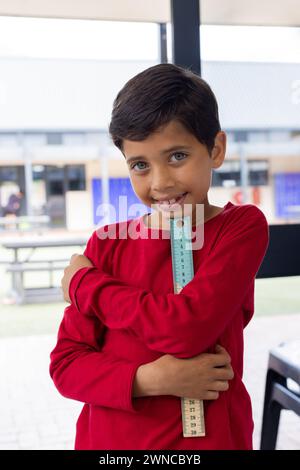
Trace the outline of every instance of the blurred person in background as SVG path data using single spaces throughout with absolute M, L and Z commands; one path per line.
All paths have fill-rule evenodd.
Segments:
M 14 216 L 18 216 L 20 215 L 21 203 L 24 196 L 25 195 L 23 189 L 18 189 L 20 190 L 16 193 L 12 193 L 9 197 L 7 204 L 7 205 L 2 208 L 2 212 L 4 217 L 13 215 Z

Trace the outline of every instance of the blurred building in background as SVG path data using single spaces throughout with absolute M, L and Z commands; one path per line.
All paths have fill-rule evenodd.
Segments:
M 111 143 L 108 132 L 112 103 L 117 93 L 130 77 L 161 61 L 157 58 L 113 60 L 89 60 L 54 58 L 0 57 L 0 205 L 4 207 L 9 196 L 18 187 L 24 188 L 26 197 L 22 209 L 24 215 L 50 215 L 51 227 L 65 227 L 69 229 L 88 229 L 101 222 L 114 222 L 112 213 L 105 220 L 98 207 L 104 202 L 114 205 L 118 221 L 139 215 L 120 213 L 118 205 L 119 196 L 128 195 L 127 205 L 139 202 L 131 188 L 128 170 L 122 154 Z M 300 221 L 300 86 L 299 63 L 291 63 L 201 60 L 202 76 L 211 86 L 218 100 L 221 125 L 228 137 L 227 156 L 221 168 L 213 172 L 212 187 L 209 194 L 212 204 L 223 205 L 229 200 L 236 204 L 253 203 L 262 208 L 270 223 L 284 223 Z M 144 212 L 150 212 L 145 205 Z

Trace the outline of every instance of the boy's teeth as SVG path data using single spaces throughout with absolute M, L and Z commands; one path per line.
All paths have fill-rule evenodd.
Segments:
M 173 204 L 178 200 L 182 198 L 183 194 L 181 195 L 176 198 L 170 199 L 172 200 L 164 201 L 159 201 L 160 204 L 171 205 Z

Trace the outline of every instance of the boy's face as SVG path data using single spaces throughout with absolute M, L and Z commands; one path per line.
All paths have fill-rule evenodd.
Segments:
M 187 193 L 179 200 L 179 204 L 189 204 L 193 212 L 193 225 L 195 222 L 195 212 L 196 204 L 204 204 L 204 217 L 208 216 L 210 212 L 210 206 L 208 202 L 207 194 L 211 183 L 212 169 L 220 167 L 224 161 L 226 149 L 226 134 L 220 130 L 215 139 L 215 146 L 210 157 L 206 146 L 200 143 L 194 135 L 187 131 L 183 125 L 176 121 L 172 121 L 155 132 L 142 141 L 123 140 L 123 152 L 125 156 L 133 189 L 139 199 L 146 205 L 160 212 L 164 219 L 169 218 L 171 210 L 178 211 L 178 205 L 172 201 L 173 205 L 166 202 L 162 204 L 162 200 L 171 200 Z M 133 157 L 137 157 L 133 162 Z

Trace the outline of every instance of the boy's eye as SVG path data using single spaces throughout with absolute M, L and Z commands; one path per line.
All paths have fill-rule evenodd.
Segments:
M 140 170 L 141 171 L 147 169 L 144 167 L 137 167 L 137 165 L 148 165 L 145 162 L 139 161 L 135 163 L 130 167 L 133 170 L 136 166 L 138 171 Z M 187 155 L 185 153 L 181 152 L 177 152 L 173 154 L 172 153 L 171 158 L 175 156 L 179 156 L 181 158 L 177 159 L 176 157 L 176 161 L 180 161 L 184 159 Z
M 138 165 L 143 164 L 141 165 L 145 165 L 145 163 L 143 162 L 137 162 L 131 166 L 131 169 L 133 169 Z M 146 168 L 139 168 L 140 170 L 144 170 Z
M 177 152 L 173 154 L 172 157 L 174 156 L 178 156 L 178 155 L 182 157 L 184 158 L 181 158 L 178 160 L 177 161 L 183 160 L 186 156 L 186 154 L 182 152 Z

